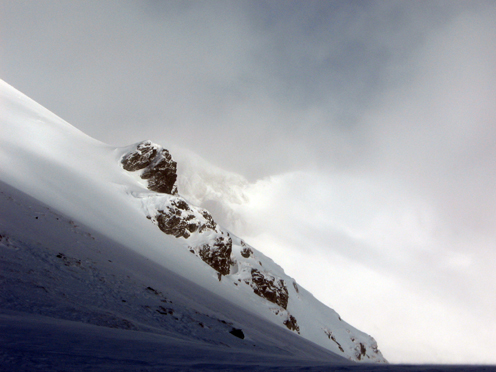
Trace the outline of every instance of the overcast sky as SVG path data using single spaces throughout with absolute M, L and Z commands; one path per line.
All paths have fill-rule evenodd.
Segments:
M 393 362 L 496 363 L 496 246 L 496 1 L 256 1 L 0 1 L 0 77 L 92 137 L 119 147 L 148 138 L 169 148 L 180 163 L 182 192 L 187 198 L 212 210 L 218 220 L 283 266 L 285 271 L 355 326 L 376 338 L 386 358 Z

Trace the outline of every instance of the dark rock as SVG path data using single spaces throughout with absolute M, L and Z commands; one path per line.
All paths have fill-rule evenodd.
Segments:
M 344 350 L 340 343 L 337 341 L 332 332 L 333 331 L 327 330 L 329 329 L 324 329 L 324 332 L 328 337 L 330 339 L 337 344 L 337 345 L 341 352 L 344 352 Z
M 241 250 L 241 254 L 244 258 L 248 258 L 253 255 L 253 252 L 251 248 L 245 247 Z
M 204 221 L 200 221 L 201 217 L 196 218 L 195 212 L 188 204 L 187 202 L 180 198 L 172 199 L 169 206 L 167 206 L 167 210 L 158 210 L 157 214 L 154 218 L 156 221 L 158 226 L 164 233 L 175 236 L 177 238 L 182 237 L 188 239 L 192 233 L 198 231 L 201 233 L 207 230 L 215 230 L 217 226 L 211 215 L 205 210 L 196 211 L 203 217 Z
M 177 208 L 184 211 L 190 211 L 191 209 L 186 201 L 185 201 L 181 199 L 176 199 L 172 201 L 171 204 L 172 205 Z
M 215 230 L 217 226 L 217 225 L 210 213 L 206 210 L 200 210 L 200 212 L 206 221 L 206 223 L 199 226 L 199 231 L 200 233 L 204 231 L 209 229 L 211 230 Z
M 299 335 L 300 331 L 299 326 L 298 327 L 297 321 L 295 317 L 291 315 L 289 315 L 288 319 L 286 319 L 283 323 L 287 328 L 298 333 Z
M 194 232 L 198 229 L 198 224 L 192 221 L 194 219 L 194 215 L 190 214 L 183 217 L 181 211 L 173 205 L 167 207 L 168 211 L 161 210 L 157 211 L 158 213 L 155 217 L 157 223 L 160 230 L 167 234 L 175 236 L 177 238 L 182 237 L 187 238 Z
M 177 194 L 177 186 L 175 185 L 177 178 L 177 163 L 173 161 L 171 156 L 167 150 L 163 149 L 151 164 L 145 169 L 141 175 L 141 179 L 148 179 L 148 189 L 157 192 L 170 194 L 174 195 Z
M 201 233 L 210 230 L 215 232 L 217 236 L 213 242 L 209 239 L 207 243 L 194 249 L 190 247 L 190 251 L 198 255 L 205 262 L 217 271 L 221 275 L 229 275 L 232 262 L 231 258 L 232 248 L 232 240 L 229 235 L 218 229 L 217 225 L 210 213 L 206 210 L 190 206 L 186 201 L 179 197 L 170 198 L 170 204 L 157 211 L 155 215 L 147 216 L 153 222 L 165 233 L 180 238 L 189 238 L 191 234 L 197 232 Z M 173 160 L 168 151 L 149 141 L 144 141 L 136 146 L 136 150 L 130 152 L 122 157 L 122 165 L 125 170 L 134 171 L 142 170 L 141 178 L 148 180 L 148 188 L 153 191 L 175 195 L 177 194 L 177 188 L 175 184 L 177 179 L 177 163 Z
M 137 145 L 136 150 L 125 155 L 122 159 L 122 164 L 124 169 L 128 171 L 135 171 L 143 169 L 150 165 L 155 158 L 158 152 L 158 146 L 154 144 L 150 141 L 145 141 Z
M 244 339 L 245 337 L 243 331 L 240 329 L 232 328 L 230 332 L 229 333 L 241 339 Z
M 284 309 L 286 309 L 288 304 L 289 296 L 287 288 L 285 285 L 284 280 L 275 278 L 267 274 L 265 275 L 256 269 L 252 269 L 251 272 L 252 279 L 251 286 L 253 289 L 254 293 L 263 298 L 280 306 Z
M 362 358 L 366 356 L 366 351 L 367 351 L 365 346 L 363 343 L 359 343 L 355 349 L 355 355 L 357 359 L 357 360 L 361 360 Z
M 227 275 L 230 273 L 230 269 L 232 262 L 231 258 L 232 248 L 232 240 L 230 237 L 226 239 L 225 237 L 220 236 L 215 239 L 215 241 L 212 247 L 210 244 L 204 244 L 199 247 L 199 255 L 201 259 L 213 268 L 222 275 Z
M 150 141 L 145 141 L 137 145 L 136 150 L 124 155 L 121 161 L 124 169 L 128 171 L 135 171 L 144 169 L 141 178 L 148 180 L 148 189 L 157 192 L 175 195 L 177 192 L 176 179 L 177 181 L 177 164 L 172 158 L 168 151 L 155 144 Z

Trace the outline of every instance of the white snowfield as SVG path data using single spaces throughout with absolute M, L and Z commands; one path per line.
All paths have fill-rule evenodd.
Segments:
M 373 338 L 343 321 L 336 312 L 317 300 L 268 257 L 218 225 L 214 229 L 192 232 L 188 238 L 171 236 L 159 230 L 154 216 L 182 197 L 149 191 L 137 172 L 128 172 L 122 168 L 121 157 L 137 147 L 114 148 L 89 137 L 2 81 L 0 85 L 0 206 L 0 312 L 1 364 L 27 370 L 35 368 L 50 370 L 63 369 L 74 363 L 82 367 L 112 370 L 132 370 L 137 367 L 167 369 L 229 369 L 264 370 L 279 367 L 283 370 L 305 366 L 317 369 L 326 365 L 342 366 L 344 371 L 353 362 L 386 363 Z M 222 275 L 200 258 L 199 247 L 212 242 L 220 236 L 232 239 L 232 261 L 227 275 Z M 286 301 L 276 303 L 257 293 L 257 278 L 268 280 L 288 296 Z M 205 222 L 201 209 L 188 204 L 194 221 Z M 65 356 L 53 362 L 57 350 Z M 26 338 L 32 341 L 27 349 Z

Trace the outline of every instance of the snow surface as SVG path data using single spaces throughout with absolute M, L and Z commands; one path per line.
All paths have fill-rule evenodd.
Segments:
M 127 248 L 88 228 L 0 181 L 0 283 L 2 290 L 0 298 L 0 371 L 136 371 L 240 371 L 496 371 L 495 367 L 455 366 L 401 366 L 352 363 L 250 313 L 160 266 Z M 234 327 L 244 329 L 246 337 L 242 340 L 228 333 Z
M 65 369 L 68 365 L 93 368 L 123 370 L 137 367 L 191 369 L 235 369 L 266 370 L 272 368 L 321 368 L 325 365 L 344 366 L 351 365 L 348 359 L 356 360 L 362 346 L 367 346 L 367 358 L 357 358 L 369 362 L 385 362 L 371 337 L 355 329 L 298 285 L 274 262 L 252 247 L 254 255 L 220 281 L 217 272 L 189 251 L 189 245 L 205 238 L 198 233 L 189 240 L 164 234 L 146 217 L 160 205 L 166 205 L 171 197 L 149 191 L 140 179 L 120 167 L 120 158 L 133 147 L 115 148 L 92 139 L 5 83 L 0 82 L 0 169 L 1 187 L 0 252 L 1 274 L 0 319 L 2 346 L 0 365 L 19 369 Z M 284 281 L 289 291 L 289 302 L 286 310 L 254 294 L 250 286 L 242 283 L 247 280 L 246 272 L 254 267 Z M 287 329 L 282 323 L 289 313 L 297 318 L 300 335 Z M 233 256 L 240 258 L 241 240 L 233 235 Z M 241 329 L 245 337 L 241 340 L 230 333 L 234 329 Z
M 63 345 L 82 341 L 73 334 L 80 332 L 82 339 L 100 339 L 100 344 L 114 344 L 108 347 L 119 349 L 119 341 L 131 343 L 136 339 L 143 343 L 134 358 L 142 359 L 148 343 L 157 343 L 166 350 L 156 363 L 165 363 L 174 354 L 174 363 L 188 363 L 184 355 L 195 355 L 195 363 L 215 360 L 218 364 L 225 359 L 237 360 L 238 353 L 255 362 L 266 358 L 314 362 L 350 363 L 342 358 L 292 334 L 282 328 L 263 320 L 147 259 L 12 188 L 1 182 L 0 193 L 1 220 L 0 258 L 2 294 L 0 300 L 2 346 L 1 365 L 31 363 L 22 356 L 27 353 L 36 360 L 36 353 L 32 348 L 40 344 L 52 353 L 71 354 L 67 363 L 74 363 L 78 358 L 78 350 L 65 350 Z M 242 340 L 228 333 L 234 328 L 243 329 L 246 337 Z M 95 360 L 111 350 L 103 349 L 92 355 Z M 122 350 L 116 359 L 130 357 L 129 353 Z M 30 344 L 30 349 L 24 351 L 20 344 Z M 76 347 L 85 349 L 88 345 Z

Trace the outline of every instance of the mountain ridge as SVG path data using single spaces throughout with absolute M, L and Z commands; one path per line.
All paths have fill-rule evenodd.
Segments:
M 254 363 L 260 353 L 260 361 L 269 356 L 281 362 L 285 359 L 307 363 L 323 362 L 335 364 L 347 364 L 345 360 L 310 342 L 281 332 L 280 327 L 261 319 L 209 291 L 144 257 L 15 189 L 0 181 L 0 207 L 3 212 L 0 218 L 0 282 L 2 289 L 0 300 L 0 325 L 5 331 L 0 334 L 3 346 L 0 355 L 0 365 L 4 368 L 12 366 L 11 370 L 38 370 L 39 364 L 31 365 L 29 360 L 38 358 L 36 352 L 28 348 L 51 339 L 59 347 L 58 334 L 69 326 L 68 330 L 76 327 L 81 330 L 81 339 L 94 338 L 95 331 L 104 341 L 113 330 L 132 332 L 128 337 L 131 341 L 137 331 L 145 343 L 156 342 L 162 347 L 173 348 L 183 354 L 210 348 L 211 362 L 218 362 L 229 357 L 229 353 L 248 353 L 247 359 Z M 51 349 L 49 343 L 45 348 L 50 352 L 41 355 L 41 365 L 51 359 L 49 355 L 56 355 L 50 363 L 70 363 L 70 370 L 86 370 L 86 362 L 80 360 L 81 365 L 72 365 L 79 354 L 78 337 L 66 339 L 68 345 L 75 344 L 76 350 Z M 113 354 L 105 356 L 118 364 L 124 359 L 138 357 L 129 351 L 126 356 L 113 349 Z M 245 330 L 245 341 L 229 334 L 234 328 Z M 31 321 L 50 322 L 50 328 L 25 325 Z M 160 369 L 185 362 L 171 357 Z M 152 348 L 149 352 L 159 360 L 165 358 Z M 21 351 L 20 362 L 11 361 Z M 194 354 L 187 359 L 198 362 Z M 212 347 L 220 349 L 212 354 Z M 106 365 L 104 370 L 113 370 Z M 96 355 L 85 355 L 90 359 Z
M 250 313 L 255 314 L 336 354 L 354 361 L 386 362 L 373 339 L 341 320 L 338 314 L 318 301 L 302 288 L 277 265 L 254 248 L 218 225 L 207 211 L 189 204 L 177 191 L 175 165 L 168 151 L 148 141 L 121 148 L 114 148 L 91 138 L 2 82 L 0 89 L 0 99 L 5 108 L 0 115 L 2 132 L 9 134 L 1 139 L 0 163 L 2 167 L 2 178 L 6 183 L 101 233 L 161 266 L 199 285 L 226 300 L 233 301 Z M 138 162 L 138 167 L 132 166 L 124 159 L 136 159 L 145 147 L 149 149 L 150 159 Z M 57 257 L 62 265 L 73 262 L 66 253 L 58 252 L 63 256 Z M 156 312 L 168 314 L 167 307 L 160 305 Z M 131 173 L 140 172 L 139 177 Z

